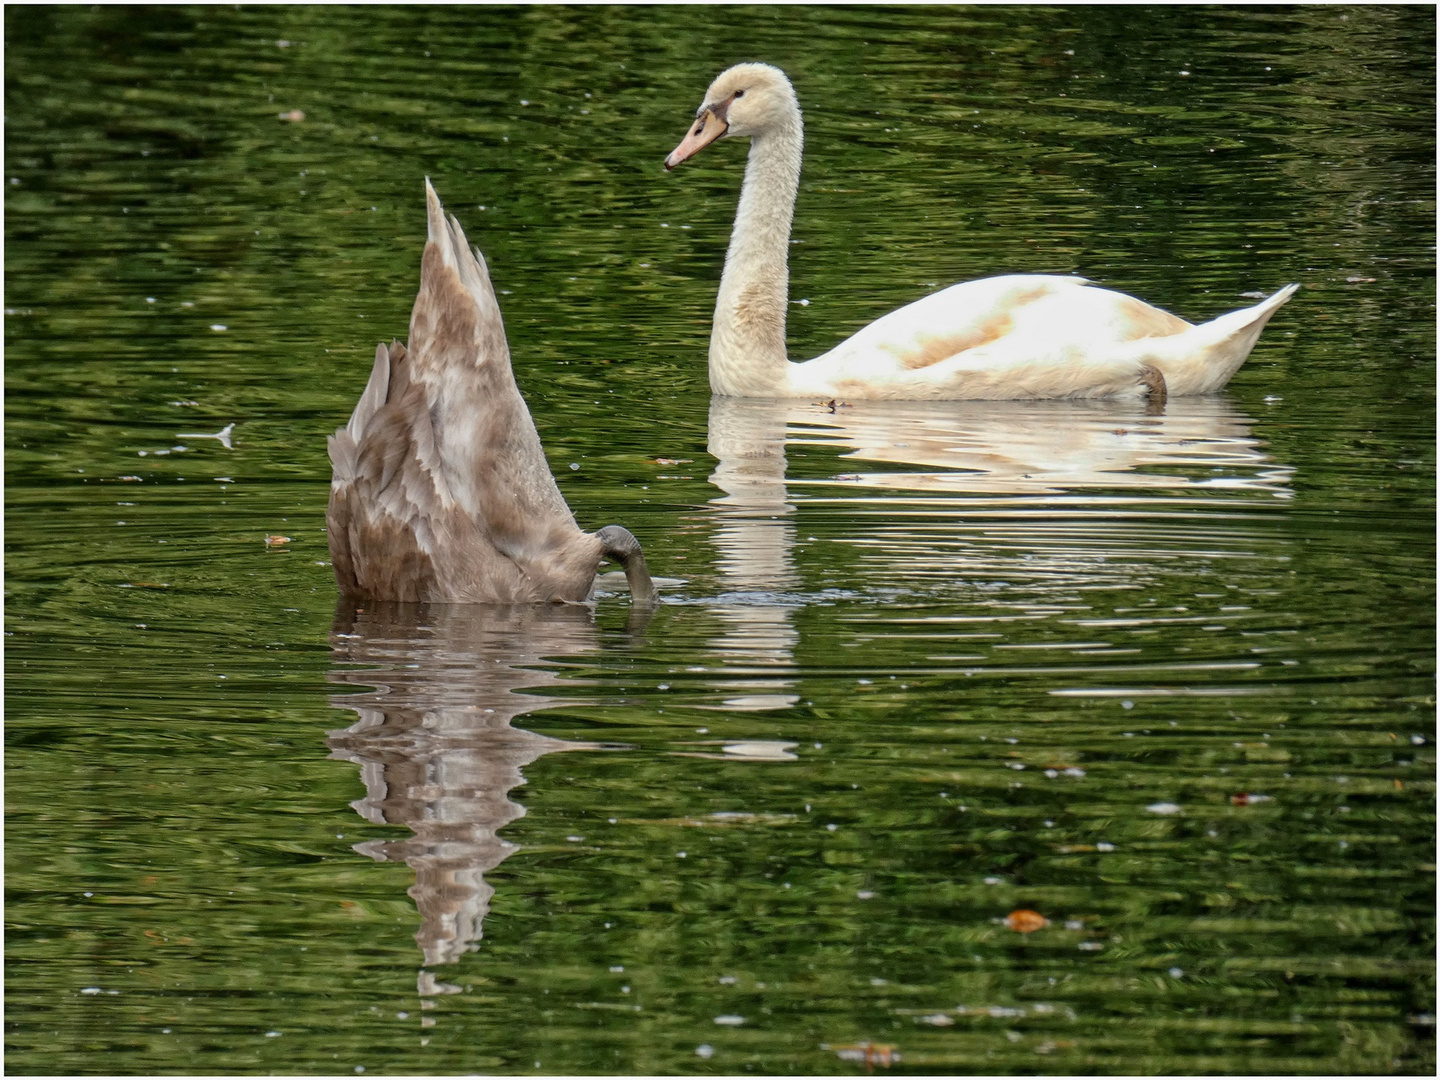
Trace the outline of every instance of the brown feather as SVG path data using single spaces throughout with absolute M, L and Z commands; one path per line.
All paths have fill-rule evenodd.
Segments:
M 580 531 L 551 475 L 533 422 L 514 379 L 498 304 L 479 250 L 472 252 L 457 220 L 448 218 L 426 180 L 429 237 L 422 257 L 420 286 L 411 318 L 410 343 L 379 348 L 370 381 L 348 424 L 329 439 L 334 475 L 327 519 L 333 563 L 340 592 L 349 597 L 408 602 L 513 603 L 585 600 L 591 594 L 598 563 L 606 556 L 633 563 L 643 578 L 637 598 L 654 599 L 640 550 Z

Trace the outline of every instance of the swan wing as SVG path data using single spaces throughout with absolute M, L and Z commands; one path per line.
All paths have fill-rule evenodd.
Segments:
M 1131 390 L 1145 361 L 1124 343 L 1178 334 L 1191 327 L 1183 319 L 1124 294 L 1098 288 L 1081 278 L 1052 275 L 1008 275 L 957 284 L 901 308 L 872 323 L 820 358 L 792 368 L 792 382 L 815 384 L 802 392 L 830 392 L 859 397 L 939 397 L 993 399 L 1111 395 Z

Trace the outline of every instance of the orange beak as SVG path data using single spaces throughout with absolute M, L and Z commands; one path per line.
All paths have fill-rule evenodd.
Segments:
M 715 110 L 707 108 L 700 115 L 683 140 L 667 157 L 664 162 L 667 172 L 726 133 L 729 127 L 723 116 L 723 109 Z

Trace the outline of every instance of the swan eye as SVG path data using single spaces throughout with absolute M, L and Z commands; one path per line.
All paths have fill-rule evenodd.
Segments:
M 738 99 L 744 96 L 745 92 L 745 89 L 739 89 L 733 94 L 733 98 Z

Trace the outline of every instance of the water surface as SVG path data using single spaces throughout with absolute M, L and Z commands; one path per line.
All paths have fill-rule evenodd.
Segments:
M 1287 8 L 504 8 L 7 8 L 6 17 L 7 1070 L 41 1073 L 1431 1073 L 1434 1069 L 1434 11 L 1425 7 Z M 781 63 L 797 83 L 809 136 L 792 252 L 791 355 L 811 357 L 883 312 L 948 282 L 1008 271 L 1078 273 L 1199 321 L 1302 281 L 1226 392 L 1148 412 L 1133 403 L 782 403 L 710 400 L 705 342 L 744 149 L 722 143 L 668 177 L 661 168 L 716 71 L 743 58 Z M 648 618 L 608 589 L 592 610 L 337 606 L 323 527 L 329 473 L 323 438 L 348 416 L 379 340 L 403 335 L 418 274 L 426 174 L 491 262 L 520 381 L 561 487 L 583 528 L 624 522 L 673 586 Z M 1018 909 L 1047 920 L 1026 934 L 1003 921 Z

